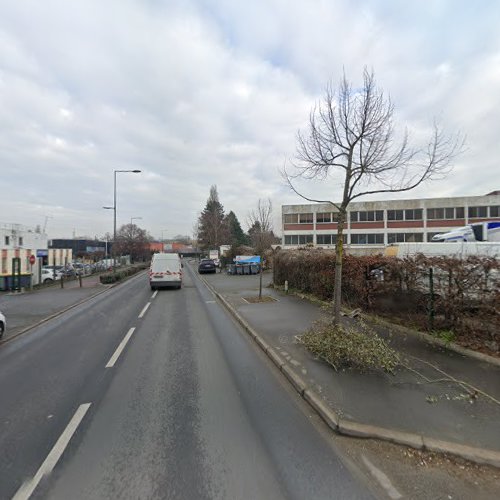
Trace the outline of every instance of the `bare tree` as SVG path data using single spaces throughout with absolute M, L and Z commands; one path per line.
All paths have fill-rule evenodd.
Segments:
M 376 84 L 374 74 L 365 68 L 363 75 L 364 82 L 362 88 L 353 88 L 344 74 L 337 89 L 331 83 L 327 86 L 324 99 L 311 110 L 307 131 L 298 131 L 296 158 L 292 163 L 293 173 L 288 172 L 285 164 L 282 173 L 289 186 L 296 194 L 309 201 L 331 204 L 338 213 L 334 292 L 333 302 L 334 324 L 338 324 L 340 319 L 343 246 L 343 232 L 349 203 L 355 199 L 369 194 L 410 191 L 427 180 L 442 178 L 449 173 L 451 162 L 462 150 L 464 141 L 460 135 L 446 136 L 436 123 L 425 147 L 417 147 L 410 144 L 408 130 L 404 131 L 400 139 L 396 136 L 393 119 L 394 107 L 391 101 Z M 324 180 L 336 180 L 342 191 L 341 203 L 330 200 L 321 200 L 306 196 L 297 190 L 293 183 L 296 178 Z
M 113 247 L 113 251 L 115 255 L 130 255 L 131 261 L 144 260 L 150 256 L 149 245 L 151 239 L 146 230 L 142 229 L 135 224 L 127 224 L 122 226 L 117 233 L 116 241 Z
M 249 234 L 256 252 L 260 257 L 261 262 L 260 267 L 259 292 L 259 301 L 262 297 L 262 271 L 264 255 L 265 251 L 270 247 L 274 240 L 274 235 L 272 229 L 272 203 L 270 199 L 265 200 L 259 199 L 256 209 L 252 210 L 248 216 Z

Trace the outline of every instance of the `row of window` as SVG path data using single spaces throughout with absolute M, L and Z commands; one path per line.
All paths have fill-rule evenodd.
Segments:
M 4 242 L 5 246 L 11 245 L 10 244 L 10 236 L 5 236 L 4 238 Z M 23 237 L 19 237 L 18 240 L 18 244 L 19 246 L 23 246 Z
M 438 220 L 461 219 L 465 218 L 465 207 L 449 207 L 447 208 L 430 208 L 426 209 L 427 220 Z M 423 219 L 423 209 L 407 209 L 387 210 L 387 221 L 410 221 Z M 351 211 L 349 217 L 351 222 L 384 221 L 384 210 L 373 210 L 371 211 Z M 500 206 L 480 207 L 468 207 L 467 212 L 468 218 L 477 218 L 500 217 Z M 303 214 L 284 214 L 284 224 L 312 224 L 314 220 L 313 212 Z M 337 222 L 338 218 L 338 212 L 316 213 L 316 223 L 326 223 Z
M 313 243 L 313 235 L 285 235 L 284 238 L 284 244 L 287 245 L 304 245 L 309 243 Z
M 367 234 L 359 233 L 350 234 L 350 243 L 354 245 L 370 244 L 384 245 L 384 233 L 371 233 Z M 424 233 L 387 233 L 387 244 L 410 242 L 424 242 Z M 307 235 L 285 235 L 284 245 L 305 245 L 309 243 L 313 244 L 313 234 Z M 316 245 L 335 245 L 337 240 L 337 234 L 318 234 L 316 237 Z M 427 242 L 432 241 L 432 237 L 437 233 L 427 233 Z M 347 235 L 343 235 L 343 241 L 347 244 Z

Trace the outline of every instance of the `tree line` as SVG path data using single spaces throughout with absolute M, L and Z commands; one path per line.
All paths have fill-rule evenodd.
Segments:
M 247 222 L 250 229 L 245 233 L 235 213 L 231 210 L 226 214 L 223 206 L 219 199 L 216 185 L 212 185 L 206 204 L 198 219 L 194 229 L 195 237 L 201 250 L 219 249 L 221 245 L 229 245 L 234 249 L 241 247 L 247 247 L 255 253 L 261 255 L 274 244 L 280 241 L 273 232 L 272 219 L 272 204 L 270 200 L 259 200 L 256 208 L 248 212 Z

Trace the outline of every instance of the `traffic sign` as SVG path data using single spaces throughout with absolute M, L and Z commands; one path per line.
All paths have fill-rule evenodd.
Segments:
M 35 255 L 31 254 L 33 255 L 30 255 L 29 261 L 31 265 L 34 265 L 36 261 L 36 259 Z

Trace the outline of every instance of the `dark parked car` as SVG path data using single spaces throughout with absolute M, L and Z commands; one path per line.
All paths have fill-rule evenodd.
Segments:
M 203 273 L 215 273 L 216 271 L 216 265 L 213 259 L 202 259 L 198 267 L 198 271 L 200 274 Z

